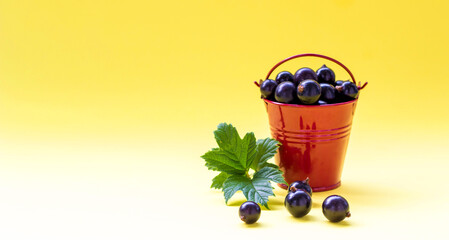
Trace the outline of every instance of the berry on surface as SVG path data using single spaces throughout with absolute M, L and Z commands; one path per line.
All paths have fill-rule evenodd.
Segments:
M 256 203 L 252 201 L 246 201 L 240 206 L 239 211 L 239 216 L 242 221 L 248 224 L 252 224 L 256 222 L 260 217 L 261 213 L 261 209 L 259 205 Z
M 308 214 L 310 211 L 312 207 L 312 202 L 311 197 L 308 193 L 303 190 L 295 188 L 296 187 L 291 187 L 290 191 L 287 195 L 285 199 L 284 204 L 287 209 L 290 213 L 293 216 L 297 218 L 302 217 Z
M 341 196 L 337 195 L 332 195 L 327 197 L 324 201 L 322 205 L 322 210 L 324 215 L 329 221 L 334 222 L 339 222 L 343 220 L 347 217 L 351 216 L 349 209 L 349 205 L 346 199 Z

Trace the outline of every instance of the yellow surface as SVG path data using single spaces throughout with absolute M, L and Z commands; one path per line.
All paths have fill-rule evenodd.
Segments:
M 192 237 L 214 239 L 273 239 L 300 238 L 365 239 L 369 238 L 422 239 L 448 239 L 447 223 L 449 214 L 448 167 L 448 98 L 449 34 L 447 30 L 449 5 L 447 1 L 290 1 L 0 1 L 0 239 L 159 239 Z M 291 55 L 306 52 L 326 54 L 346 64 L 360 81 L 369 81 L 359 100 L 340 189 L 313 194 L 313 209 L 307 217 L 294 220 L 283 207 L 285 191 L 275 188 L 276 197 L 270 198 L 271 210 L 264 210 L 258 224 L 247 226 L 238 219 L 237 211 L 244 198 L 237 193 L 226 206 L 221 192 L 209 188 L 211 178 L 216 174 L 207 170 L 199 156 L 215 145 L 212 132 L 220 122 L 233 123 L 242 134 L 252 130 L 258 139 L 268 137 L 269 132 L 266 114 L 253 81 L 262 78 L 276 62 Z M 328 224 L 321 212 L 321 203 L 326 196 L 337 193 L 345 196 L 350 204 L 352 217 L 339 224 Z M 317 69 L 324 61 L 309 58 L 286 65 L 284 69 L 293 71 L 305 65 Z M 335 65 L 329 63 L 341 80 L 349 77 Z

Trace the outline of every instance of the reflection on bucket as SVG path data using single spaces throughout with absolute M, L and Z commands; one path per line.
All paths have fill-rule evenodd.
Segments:
M 295 181 L 303 180 L 309 177 L 310 181 L 309 183 L 314 191 L 321 191 L 333 189 L 340 185 L 340 180 L 354 113 L 356 106 L 357 100 L 352 101 L 339 104 L 335 104 L 315 106 L 310 106 L 286 104 L 265 100 L 272 137 L 282 143 L 275 157 L 276 164 L 283 170 L 285 179 L 289 184 Z

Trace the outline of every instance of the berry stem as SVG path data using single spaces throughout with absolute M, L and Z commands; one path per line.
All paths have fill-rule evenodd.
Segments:
M 293 193 L 296 192 L 298 189 L 296 187 L 292 186 L 290 189 L 292 193 L 293 191 Z
M 307 184 L 308 184 L 310 179 L 309 178 L 308 176 L 303 182 Z
M 349 217 L 347 218 L 351 217 L 351 213 L 349 212 L 347 212 L 346 215 L 346 217 Z

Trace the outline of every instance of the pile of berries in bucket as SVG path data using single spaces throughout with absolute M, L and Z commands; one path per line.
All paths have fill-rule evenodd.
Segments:
M 282 103 L 308 105 L 321 105 L 344 102 L 353 100 L 357 98 L 359 94 L 359 89 L 363 87 L 350 81 L 336 80 L 334 71 L 325 65 L 315 71 L 307 67 L 300 68 L 294 75 L 286 70 L 278 73 L 275 80 L 267 79 L 259 83 L 260 87 L 261 97 L 265 99 Z

